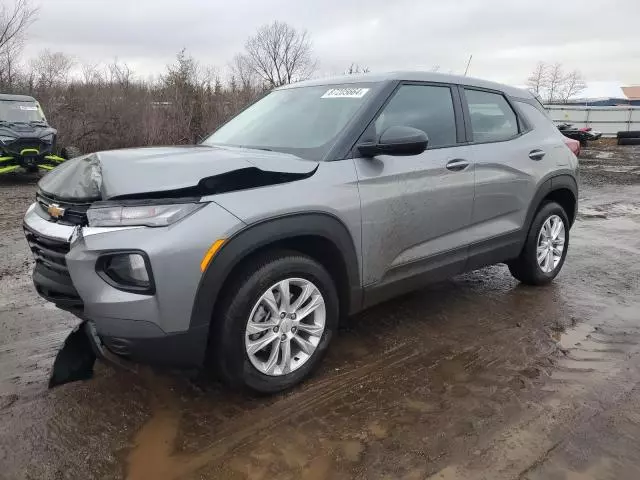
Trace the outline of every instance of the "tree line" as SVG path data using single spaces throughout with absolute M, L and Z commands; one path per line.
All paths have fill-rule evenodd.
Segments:
M 255 34 L 247 39 L 244 51 L 235 56 L 231 63 L 230 74 L 222 78 L 217 69 L 203 65 L 184 50 L 178 52 L 174 62 L 166 66 L 165 70 L 156 80 L 141 80 L 127 64 L 116 60 L 107 65 L 78 64 L 67 54 L 45 50 L 27 63 L 20 57 L 28 28 L 39 12 L 28 0 L 16 0 L 12 6 L 0 4 L 0 92 L 32 95 L 40 102 L 50 124 L 58 129 L 58 145 L 75 145 L 85 152 L 116 148 L 164 144 L 191 144 L 199 141 L 271 88 L 308 78 L 314 73 L 317 64 L 307 32 L 298 30 L 283 22 L 275 22 L 260 27 Z
M 586 89 L 586 83 L 580 71 L 576 70 L 565 72 L 563 65 L 560 63 L 551 64 L 540 61 L 537 65 L 527 80 L 527 85 L 530 90 L 538 95 L 547 103 L 567 103 L 571 98 L 576 96 Z
M 283 22 L 275 21 L 261 27 L 246 40 L 243 51 L 234 56 L 230 63 L 230 73 L 223 79 L 216 68 L 203 65 L 184 50 L 180 51 L 173 62 L 154 80 L 141 80 L 127 64 L 116 60 L 107 65 L 79 64 L 66 53 L 45 50 L 26 63 L 21 55 L 29 26 L 37 19 L 38 9 L 32 6 L 31 0 L 14 0 L 12 5 L 0 3 L 0 93 L 17 93 L 35 96 L 41 104 L 51 124 L 59 130 L 59 145 L 75 145 L 85 152 L 134 146 L 196 143 L 270 89 L 312 77 L 317 67 L 309 35 Z M 562 65 L 540 62 L 527 80 L 527 86 L 547 103 L 565 102 L 581 92 L 586 86 L 580 71 L 565 72 Z M 369 68 L 353 62 L 344 73 L 349 74 L 368 72 Z

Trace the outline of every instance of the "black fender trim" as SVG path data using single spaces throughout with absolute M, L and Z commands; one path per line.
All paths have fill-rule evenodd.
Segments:
M 544 198 L 549 194 L 554 191 L 562 189 L 567 189 L 571 191 L 576 201 L 576 206 L 575 210 L 577 213 L 578 189 L 577 182 L 573 176 L 566 174 L 561 174 L 559 175 L 551 176 L 541 183 L 529 207 L 524 225 L 526 225 L 526 231 L 527 235 L 535 214 L 538 210 Z M 572 225 L 575 219 L 575 214 L 570 220 Z
M 578 197 L 579 199 L 577 181 L 573 176 L 565 174 L 561 174 L 551 178 L 551 187 L 550 192 L 561 189 L 567 189 L 571 191 L 575 199 L 574 214 L 572 218 L 570 218 L 571 226 L 573 225 L 577 216 L 578 206 Z
M 275 242 L 301 236 L 319 236 L 331 241 L 342 254 L 347 273 L 349 288 L 349 313 L 354 313 L 362 308 L 362 290 L 360 282 L 359 265 L 352 237 L 344 224 L 335 216 L 321 212 L 311 212 L 307 213 L 287 215 L 264 220 L 246 227 L 227 240 L 205 271 L 198 287 L 191 316 L 190 330 L 210 323 L 218 296 L 226 280 L 233 269 L 246 257 L 259 249 Z

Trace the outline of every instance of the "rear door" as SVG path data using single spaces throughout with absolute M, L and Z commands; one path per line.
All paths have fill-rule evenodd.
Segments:
M 461 144 L 464 139 L 463 117 L 456 87 L 440 84 L 404 83 L 397 88 L 361 137 L 360 142 L 374 142 L 385 129 L 394 126 L 410 126 L 424 131 L 429 139 L 428 149 L 420 155 L 400 156 L 380 155 L 373 158 L 354 158 L 362 206 L 362 225 L 363 275 L 365 284 L 389 284 L 430 271 L 435 271 L 444 276 L 460 272 L 466 260 L 466 231 L 471 223 L 474 189 L 473 165 L 469 158 L 470 147 Z
M 468 270 L 487 264 L 506 260 L 517 255 L 526 229 L 525 223 L 527 212 L 542 177 L 552 169 L 550 163 L 555 156 L 553 151 L 558 145 L 555 136 L 549 143 L 548 136 L 534 130 L 531 122 L 524 117 L 512 102 L 501 92 L 463 86 L 460 90 L 466 117 L 472 158 L 475 165 L 475 199 L 472 220 L 473 225 L 469 230 L 470 240 L 473 244 L 470 248 Z

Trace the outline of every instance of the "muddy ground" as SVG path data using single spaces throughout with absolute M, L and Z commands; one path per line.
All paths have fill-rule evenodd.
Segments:
M 579 220 L 571 231 L 570 248 L 564 269 L 552 285 L 540 289 L 519 285 L 501 265 L 460 276 L 362 313 L 343 328 L 321 370 L 311 380 L 289 393 L 261 399 L 231 392 L 210 381 L 192 380 L 143 368 L 136 374 L 97 365 L 95 379 L 47 390 L 46 383 L 53 356 L 77 320 L 38 299 L 30 281 L 31 259 L 20 228 L 21 216 L 35 194 L 33 178 L 3 178 L 0 189 L 0 478 L 13 479 L 342 479 L 351 478 L 374 479 L 637 479 L 640 473 L 640 148 L 614 146 L 602 143 L 584 151 Z

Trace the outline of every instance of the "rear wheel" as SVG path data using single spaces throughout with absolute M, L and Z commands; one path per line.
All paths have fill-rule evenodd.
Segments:
M 292 252 L 279 252 L 262 257 L 246 267 L 235 279 L 220 311 L 221 315 L 212 346 L 218 368 L 224 380 L 231 385 L 245 387 L 261 393 L 272 393 L 292 387 L 310 375 L 321 361 L 336 330 L 338 322 L 338 298 L 334 283 L 328 272 L 312 258 Z
M 508 264 L 511 274 L 521 282 L 532 285 L 542 285 L 551 282 L 560 271 L 564 263 L 569 243 L 569 221 L 565 211 L 558 203 L 548 202 L 541 207 L 535 216 L 523 249 L 519 257 Z

